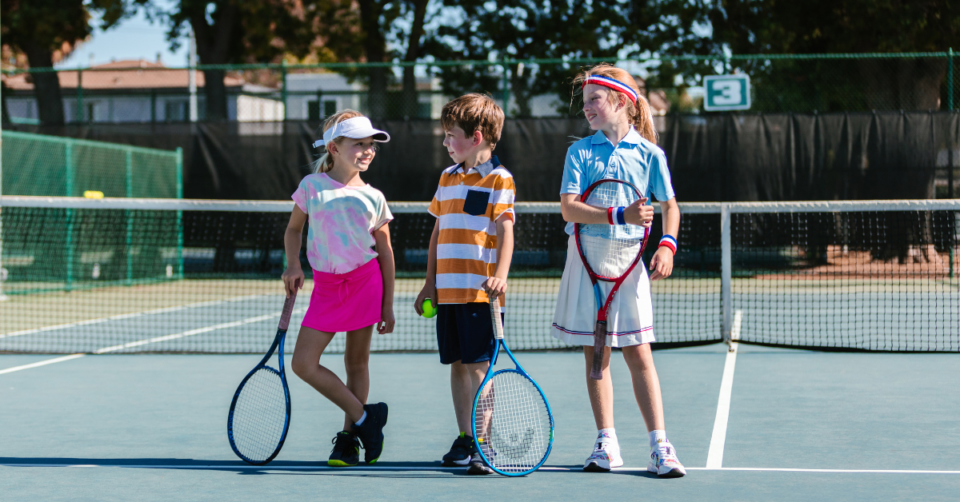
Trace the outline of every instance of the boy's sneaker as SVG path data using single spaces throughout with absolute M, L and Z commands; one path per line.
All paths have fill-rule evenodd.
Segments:
M 379 458 L 383 449 L 384 441 L 383 428 L 387 422 L 388 410 L 387 403 L 380 403 L 364 405 L 364 409 L 367 414 L 366 418 L 361 426 L 355 428 L 355 433 L 361 442 L 365 452 L 365 462 L 368 464 L 374 464 Z
M 604 436 L 597 439 L 593 452 L 585 462 L 583 469 L 589 472 L 607 472 L 614 468 L 623 466 L 623 462 L 618 444 Z
M 486 464 L 478 453 L 475 453 L 471 456 L 469 465 L 466 472 L 471 475 L 484 475 L 493 474 L 495 471 Z
M 660 477 L 667 478 L 680 477 L 684 476 L 686 472 L 682 464 L 678 460 L 675 449 L 669 441 L 658 442 L 657 446 L 652 448 L 650 459 L 647 469 L 650 472 L 655 473 Z
M 336 434 L 332 441 L 334 446 L 331 452 L 328 462 L 328 466 L 341 467 L 350 467 L 358 465 L 359 461 L 359 451 L 360 443 L 357 437 L 353 432 L 343 431 Z
M 474 438 L 461 432 L 454 442 L 449 452 L 442 457 L 442 466 L 448 467 L 459 466 L 466 466 L 471 463 L 471 457 L 476 454 Z

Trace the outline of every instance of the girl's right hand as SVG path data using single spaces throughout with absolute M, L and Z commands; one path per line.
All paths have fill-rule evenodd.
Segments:
M 644 227 L 651 227 L 654 217 L 654 210 L 653 206 L 647 204 L 648 198 L 643 197 L 633 203 L 624 210 L 624 219 L 627 224 L 637 225 Z
M 289 298 L 297 293 L 297 290 L 302 289 L 305 279 L 302 269 L 299 267 L 289 267 L 282 273 L 282 279 L 284 283 L 285 291 L 287 298 Z
M 430 298 L 436 310 L 437 303 L 436 286 L 431 284 L 425 284 L 423 288 L 415 301 L 414 308 L 418 315 L 423 315 L 422 306 L 425 299 Z

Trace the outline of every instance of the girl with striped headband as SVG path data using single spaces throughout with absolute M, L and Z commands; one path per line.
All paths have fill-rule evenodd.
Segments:
M 584 346 L 586 383 L 598 432 L 592 453 L 585 462 L 584 471 L 604 472 L 623 465 L 613 419 L 613 388 L 609 367 L 611 347 L 620 347 L 631 374 L 635 396 L 645 421 L 651 448 L 648 470 L 662 477 L 685 476 L 685 471 L 666 435 L 660 387 L 650 347 L 654 339 L 650 281 L 668 278 L 672 271 L 680 215 L 664 153 L 656 144 L 656 134 L 649 105 L 632 76 L 626 70 L 602 64 L 580 73 L 574 80 L 574 94 L 582 94 L 584 116 L 595 135 L 579 140 L 568 149 L 560 192 L 561 208 L 569 237 L 567 259 L 563 273 L 552 330 L 552 335 L 568 344 Z M 649 265 L 649 277 L 645 265 L 639 264 L 623 282 L 607 314 L 607 338 L 600 381 L 589 377 L 593 356 L 593 332 L 597 314 L 592 283 L 579 255 L 574 234 L 574 224 L 630 224 L 648 227 L 653 223 L 654 209 L 647 201 L 651 194 L 661 203 L 664 238 Z M 588 187 L 602 179 L 618 179 L 632 183 L 644 197 L 621 211 L 616 221 L 608 220 L 608 211 L 581 203 L 581 196 Z

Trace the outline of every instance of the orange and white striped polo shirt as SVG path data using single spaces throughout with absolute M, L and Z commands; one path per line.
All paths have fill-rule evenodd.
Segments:
M 516 217 L 514 209 L 515 187 L 512 174 L 500 164 L 496 156 L 492 156 L 490 161 L 464 171 L 462 164 L 449 167 L 442 173 L 437 190 L 428 210 L 439 221 L 439 238 L 436 252 L 437 260 L 437 272 L 436 283 L 438 304 L 460 304 L 472 302 L 489 302 L 488 297 L 482 289 L 482 284 L 496 273 L 497 257 L 497 238 L 496 221 L 505 214 L 514 221 Z M 499 303 L 504 304 L 502 296 Z

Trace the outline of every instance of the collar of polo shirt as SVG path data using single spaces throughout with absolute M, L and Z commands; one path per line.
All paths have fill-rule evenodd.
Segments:
M 630 131 L 621 140 L 621 142 L 625 142 L 631 144 L 640 144 L 643 139 L 632 125 Z M 610 143 L 612 144 L 603 132 L 604 131 L 599 131 L 592 137 L 592 144 L 596 145 L 597 144 Z
M 468 174 L 470 170 L 476 170 L 483 177 L 489 175 L 492 170 L 501 165 L 499 161 L 495 155 L 492 155 L 489 161 L 483 163 L 470 169 L 464 169 L 463 163 L 458 165 L 458 171 L 462 174 Z

